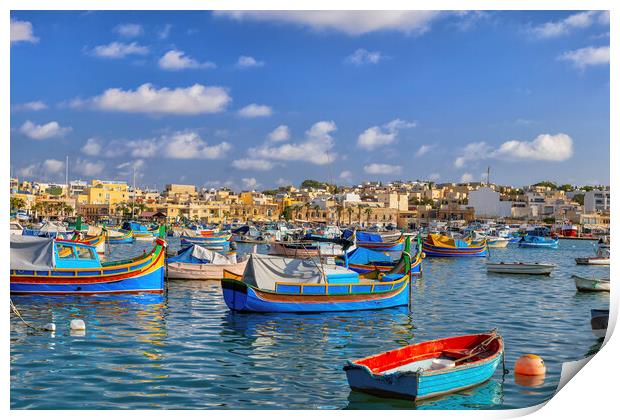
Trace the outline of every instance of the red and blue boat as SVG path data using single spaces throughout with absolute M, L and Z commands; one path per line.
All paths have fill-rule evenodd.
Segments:
M 181 246 L 198 245 L 208 249 L 215 250 L 228 251 L 230 248 L 230 242 L 231 236 L 229 233 L 221 234 L 211 234 L 208 236 L 196 235 L 195 232 L 188 229 L 184 229 L 181 234 Z
M 351 389 L 375 395 L 408 399 L 416 401 L 436 397 L 474 387 L 488 381 L 494 374 L 504 355 L 504 346 L 502 337 L 495 331 L 485 333 L 459 336 L 418 343 L 353 361 L 347 361 L 344 369 Z
M 454 239 L 444 235 L 436 234 L 430 234 L 423 240 L 422 249 L 426 256 L 433 257 L 486 257 L 488 254 L 488 248 L 486 240 L 478 241 L 472 241 L 468 239 Z
M 401 251 L 404 249 L 405 237 L 401 235 L 394 239 L 387 240 L 382 236 L 380 234 L 360 231 L 353 231 L 348 229 L 343 232 L 342 239 L 343 239 L 353 242 L 356 246 L 376 251 L 388 252 L 397 251 Z
M 395 260 L 388 253 L 376 251 L 365 248 L 358 247 L 346 253 L 344 257 L 340 257 L 336 258 L 336 264 L 350 269 L 360 274 L 365 274 L 374 272 L 385 273 L 392 271 L 399 261 L 399 259 Z M 411 264 L 411 274 L 419 274 L 421 270 L 422 253 L 421 244 L 418 243 L 417 251 Z M 404 252 L 411 254 L 410 241 L 405 244 Z
M 76 294 L 81 295 L 127 293 L 162 293 L 164 289 L 164 263 L 166 242 L 162 239 L 157 237 L 154 247 L 150 252 L 128 260 L 108 262 L 101 262 L 94 246 L 76 241 L 56 240 L 50 238 L 20 237 L 14 235 L 11 239 L 10 289 L 11 294 L 38 294 L 57 295 Z
M 252 254 L 241 277 L 225 270 L 221 285 L 225 302 L 232 311 L 253 312 L 313 312 L 346 311 L 378 309 L 405 305 L 409 303 L 411 268 L 409 253 L 403 253 L 402 260 L 405 268 L 395 267 L 394 272 L 382 273 L 375 273 L 376 278 L 362 277 L 354 271 L 334 265 L 323 265 L 312 260 L 303 260 L 270 255 Z

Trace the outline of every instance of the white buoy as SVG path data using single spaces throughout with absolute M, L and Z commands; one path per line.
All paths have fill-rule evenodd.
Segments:
M 56 329 L 56 327 L 54 323 L 47 323 L 43 328 L 44 330 L 51 331 L 55 331 Z
M 70 322 L 70 329 L 73 330 L 79 330 L 81 331 L 86 329 L 86 326 L 84 321 L 80 319 L 75 319 Z

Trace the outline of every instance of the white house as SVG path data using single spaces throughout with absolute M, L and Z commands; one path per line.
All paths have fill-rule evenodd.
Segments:
M 595 190 L 591 190 L 586 192 L 584 196 L 584 209 L 586 213 L 589 213 L 605 211 L 609 211 L 610 207 L 610 191 Z
M 492 218 L 501 216 L 500 211 L 500 193 L 493 190 L 493 189 L 487 187 L 483 187 L 469 193 L 468 204 L 469 206 L 474 208 L 476 217 L 485 217 Z

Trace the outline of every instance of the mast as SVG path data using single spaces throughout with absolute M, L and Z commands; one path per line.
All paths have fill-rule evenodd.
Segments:
M 135 203 L 136 193 L 136 185 L 135 187 L 136 181 L 135 165 L 134 163 L 133 170 L 133 186 L 132 205 L 132 221 L 134 218 Z
M 68 172 L 69 158 L 67 154 L 66 159 L 66 163 L 65 167 L 66 171 L 65 183 L 66 187 L 66 197 L 69 198 L 69 189 Z
M 487 188 L 490 184 L 490 166 L 488 166 L 487 169 Z

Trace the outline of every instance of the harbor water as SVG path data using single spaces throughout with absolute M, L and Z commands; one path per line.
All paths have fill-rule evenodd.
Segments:
M 609 308 L 609 293 L 578 293 L 570 276 L 575 273 L 609 277 L 608 267 L 576 266 L 574 257 L 594 255 L 593 241 L 561 240 L 558 249 L 519 249 L 514 244 L 505 249 L 492 249 L 490 258 L 464 258 L 424 259 L 422 277 L 414 282 L 411 313 L 407 307 L 373 311 L 309 314 L 232 314 L 225 305 L 218 282 L 169 281 L 164 295 L 53 297 L 13 296 L 13 301 L 26 321 L 38 325 L 56 322 L 56 333 L 32 331 L 17 317 L 11 315 L 11 408 L 16 409 L 475 409 L 500 409 L 528 407 L 548 400 L 556 390 L 563 362 L 581 359 L 596 352 L 601 345 L 590 329 L 590 308 Z M 501 366 L 489 382 L 462 392 L 419 403 L 375 397 L 350 390 L 342 366 L 347 361 L 412 343 L 455 335 L 486 331 L 497 328 L 505 339 L 507 374 L 503 376 Z M 550 262 L 558 265 L 552 276 L 529 276 L 486 274 L 486 261 Z M 532 388 L 517 384 L 512 371 L 517 358 L 527 352 L 542 356 L 548 368 L 544 383 Z M 111 260 L 137 255 L 151 245 L 145 242 L 112 246 Z M 71 319 L 84 319 L 87 330 L 73 333 L 68 330 Z M 250 246 L 238 245 L 240 253 L 250 251 Z M 172 238 L 171 247 L 178 248 L 178 238 Z

